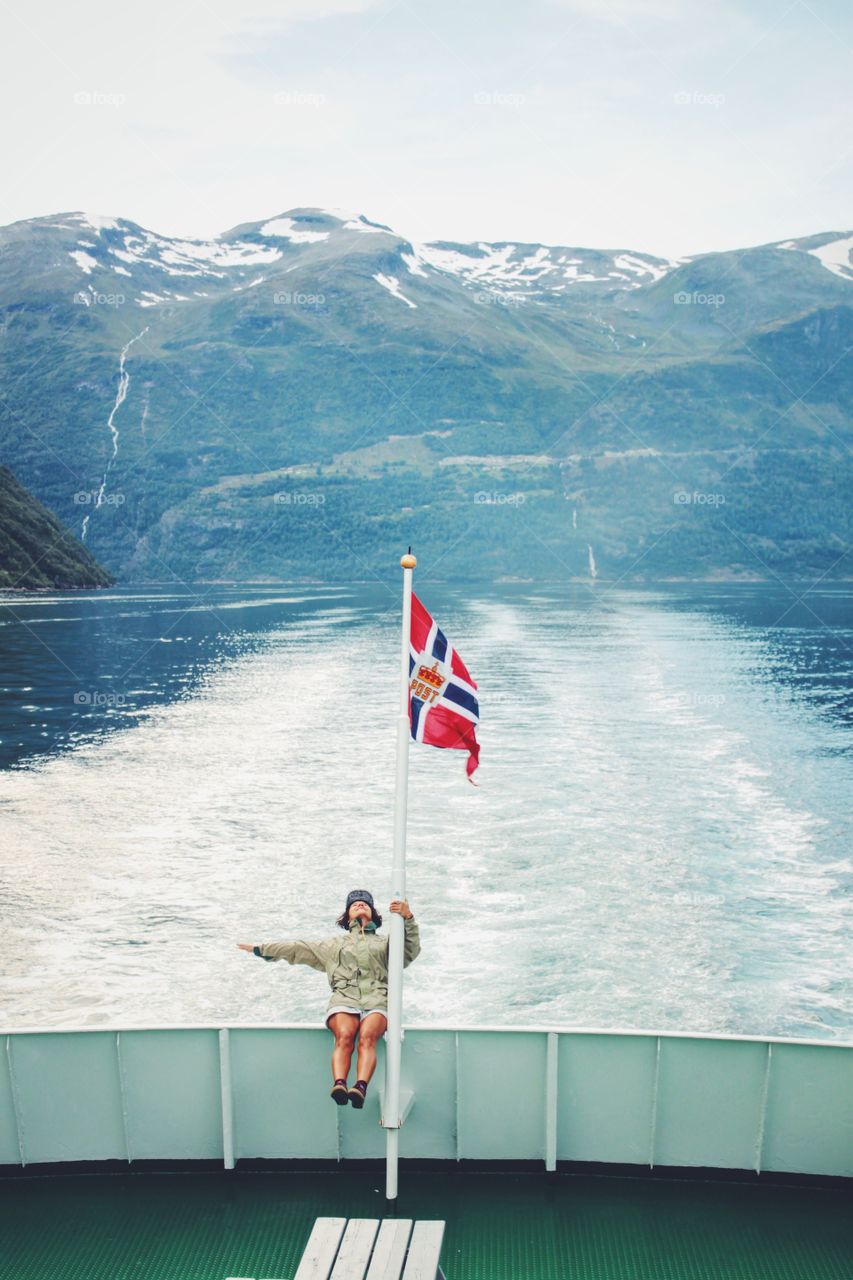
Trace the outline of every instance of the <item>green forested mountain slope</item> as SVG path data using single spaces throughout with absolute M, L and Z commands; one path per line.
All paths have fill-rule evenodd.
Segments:
M 70 588 L 108 586 L 113 582 L 111 577 L 49 511 L 19 484 L 7 467 L 0 465 L 0 588 Z

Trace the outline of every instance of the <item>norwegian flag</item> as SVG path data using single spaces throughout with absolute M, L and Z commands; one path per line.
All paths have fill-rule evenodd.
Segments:
M 416 741 L 442 748 L 466 749 L 469 754 L 465 770 L 469 779 L 479 765 L 479 745 L 476 738 L 476 726 L 479 721 L 479 706 L 476 692 L 477 688 L 461 658 L 418 598 L 413 592 L 412 597 L 409 668 L 409 707 L 412 738 Z

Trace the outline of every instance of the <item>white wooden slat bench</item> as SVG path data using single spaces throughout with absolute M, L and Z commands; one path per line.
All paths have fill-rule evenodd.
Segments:
M 316 1220 L 293 1280 L 445 1280 L 439 1261 L 445 1226 L 443 1221 L 416 1221 L 401 1219 L 352 1219 L 323 1217 Z

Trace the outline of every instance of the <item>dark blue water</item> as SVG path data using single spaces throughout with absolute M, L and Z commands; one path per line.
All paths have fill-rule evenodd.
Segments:
M 312 591 L 307 597 L 300 591 L 220 587 L 191 590 L 166 587 L 83 593 L 16 595 L 0 593 L 0 653 L 3 662 L 0 689 L 0 767 L 4 768 L 63 750 L 136 720 L 146 709 L 184 697 L 213 669 L 263 644 L 268 628 L 305 617 L 346 594 L 332 588 Z

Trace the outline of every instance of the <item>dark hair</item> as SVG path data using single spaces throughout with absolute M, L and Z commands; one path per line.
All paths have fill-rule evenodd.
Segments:
M 336 921 L 337 926 L 345 930 L 349 930 L 349 909 L 347 906 Z M 377 912 L 375 907 L 372 907 L 372 921 L 378 930 L 382 925 L 382 916 Z

